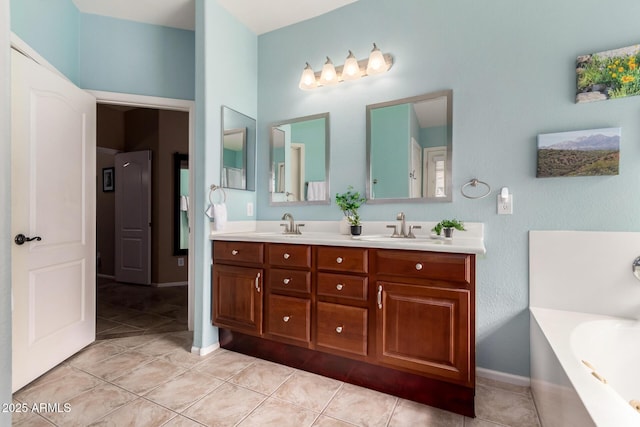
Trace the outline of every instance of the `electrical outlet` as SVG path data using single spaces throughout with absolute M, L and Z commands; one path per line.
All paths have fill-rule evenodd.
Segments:
M 248 202 L 246 206 L 246 208 L 247 216 L 252 217 L 254 214 L 254 206 L 252 202 Z
M 184 265 L 184 259 L 185 258 L 181 257 L 177 259 L 178 261 L 178 265 L 179 267 L 183 267 Z
M 497 197 L 497 213 L 500 215 L 513 214 L 513 194 L 509 194 L 505 200 L 500 194 Z

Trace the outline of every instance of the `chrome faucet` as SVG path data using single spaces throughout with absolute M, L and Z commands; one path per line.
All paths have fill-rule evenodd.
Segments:
M 405 216 L 404 212 L 401 212 L 397 214 L 397 218 L 396 219 L 401 221 L 400 229 L 399 233 L 400 237 L 407 237 Z
M 287 212 L 283 215 L 281 219 L 283 220 L 287 220 L 289 222 L 285 224 L 280 225 L 285 227 L 283 234 L 302 234 L 300 230 L 300 227 L 305 225 L 303 224 L 297 224 L 296 226 L 293 215 Z
M 410 224 L 408 234 L 406 228 L 406 220 L 404 212 L 397 213 L 396 219 L 401 221 L 400 228 L 400 232 L 397 231 L 397 225 L 387 225 L 386 228 L 392 228 L 393 230 L 391 237 L 400 238 L 414 238 L 416 237 L 412 231 L 416 229 L 421 229 L 421 226 L 411 225 Z

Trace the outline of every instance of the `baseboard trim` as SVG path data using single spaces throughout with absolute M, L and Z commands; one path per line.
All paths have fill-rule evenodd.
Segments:
M 530 387 L 531 381 L 529 377 L 520 376 L 502 372 L 478 367 L 476 370 L 476 374 L 477 376 L 506 383 L 515 385 L 519 386 Z
M 187 286 L 188 284 L 189 283 L 185 281 L 182 281 L 178 282 L 174 282 L 154 283 L 150 284 L 155 287 L 168 287 L 183 286 Z
M 220 348 L 220 344 L 216 343 L 209 346 L 203 348 L 195 346 L 192 346 L 191 351 L 192 354 L 195 354 L 200 356 L 204 356 Z

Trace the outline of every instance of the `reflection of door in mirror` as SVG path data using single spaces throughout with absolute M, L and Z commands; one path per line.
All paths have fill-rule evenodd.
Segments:
M 242 189 L 246 189 L 246 128 L 230 129 L 224 131 L 223 150 L 223 163 L 222 186 L 227 188 Z
M 425 197 L 446 197 L 445 179 L 446 163 L 446 147 L 433 147 L 424 149 L 424 168 L 425 172 L 424 183 L 424 187 L 426 191 Z
M 291 188 L 290 188 L 287 200 L 290 201 L 304 201 L 305 199 L 304 189 L 305 175 L 305 144 L 293 143 L 291 144 L 290 167 L 290 180 Z
M 421 187 L 422 185 L 422 149 L 414 137 L 411 137 L 411 150 L 410 163 L 409 184 L 410 192 L 409 197 L 413 198 L 418 197 L 422 197 Z

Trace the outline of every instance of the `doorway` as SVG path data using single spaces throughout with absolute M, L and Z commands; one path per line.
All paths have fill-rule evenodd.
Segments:
M 188 155 L 193 143 L 193 102 L 169 100 L 133 95 L 93 92 L 98 101 L 97 112 L 98 123 L 97 152 L 96 156 L 98 181 L 97 214 L 97 256 L 96 269 L 98 274 L 96 339 L 100 339 L 193 329 L 193 288 L 191 282 L 193 268 L 189 253 L 176 256 L 173 251 L 174 153 Z M 152 277 L 150 286 L 114 281 L 115 192 L 103 191 L 103 171 L 114 167 L 116 154 L 150 149 L 153 158 L 152 177 L 152 248 L 151 263 Z M 117 188 L 119 171 L 114 169 L 113 178 Z M 194 186 L 190 177 L 189 187 Z M 190 235 L 189 244 L 192 248 L 192 239 Z

